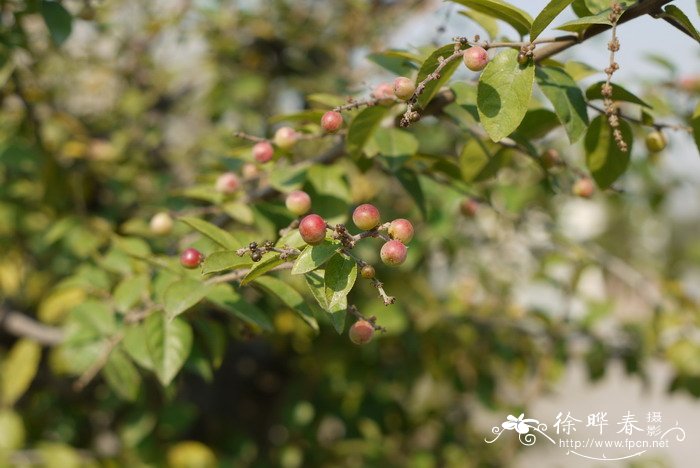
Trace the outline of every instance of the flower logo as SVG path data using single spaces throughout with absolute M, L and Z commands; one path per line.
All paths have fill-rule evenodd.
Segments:
M 507 415 L 507 421 L 502 423 L 502 427 L 507 430 L 516 430 L 520 434 L 527 434 L 531 428 L 528 424 L 534 423 L 538 425 L 539 421 L 534 419 L 524 419 L 524 413 L 521 413 L 518 418 L 512 415 Z

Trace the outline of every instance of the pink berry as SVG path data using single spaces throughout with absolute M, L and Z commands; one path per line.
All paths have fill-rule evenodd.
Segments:
M 267 141 L 263 141 L 257 143 L 253 146 L 252 153 L 255 160 L 260 163 L 264 163 L 268 162 L 272 159 L 274 151 L 273 146 Z
M 370 204 L 361 204 L 354 211 L 352 217 L 353 222 L 359 229 L 366 230 L 370 230 L 376 227 L 380 222 L 380 214 L 378 209 L 374 206 Z
M 469 198 L 462 201 L 460 205 L 460 210 L 463 215 L 470 218 L 475 216 L 478 211 L 479 207 L 479 202 L 472 198 Z
M 405 219 L 400 218 L 392 221 L 388 229 L 388 233 L 392 239 L 398 240 L 405 244 L 409 243 L 413 237 L 414 233 L 414 229 L 411 222 Z
M 180 257 L 180 262 L 182 266 L 189 269 L 193 269 L 199 266 L 203 260 L 204 257 L 203 254 L 196 249 L 192 248 L 186 248 L 182 253 Z
M 489 57 L 487 51 L 483 48 L 479 46 L 473 46 L 466 50 L 463 55 L 463 60 L 467 68 L 472 71 L 480 71 L 485 68 L 489 61 Z
M 349 337 L 351 341 L 355 344 L 362 345 L 370 342 L 372 338 L 374 333 L 374 329 L 371 323 L 365 320 L 359 320 L 350 327 L 349 332 Z
M 295 130 L 290 127 L 280 127 L 276 132 L 273 139 L 275 145 L 284 150 L 288 150 L 292 148 L 298 139 L 298 134 Z
M 339 130 L 343 123 L 343 119 L 342 115 L 338 112 L 332 111 L 328 111 L 322 116 L 321 121 L 321 126 L 323 130 L 329 133 L 334 133 Z
M 594 190 L 594 185 L 591 179 L 587 177 L 584 177 L 577 180 L 572 187 L 572 191 L 574 195 L 585 198 L 589 198 L 592 197 Z
M 393 89 L 394 93 L 398 98 L 402 100 L 406 100 L 410 99 L 415 91 L 415 85 L 413 81 L 408 78 L 404 77 L 399 77 L 394 80 L 393 85 Z
M 380 105 L 390 105 L 395 102 L 395 97 L 392 84 L 388 83 L 381 83 L 376 86 L 372 92 L 372 97 L 378 100 Z
M 382 262 L 389 266 L 397 266 L 402 264 L 405 260 L 407 256 L 407 247 L 401 242 L 397 240 L 390 240 L 383 245 L 380 251 L 380 255 Z
M 298 216 L 302 215 L 308 212 L 311 208 L 311 198 L 305 191 L 296 190 L 289 193 L 286 198 L 285 203 L 286 206 L 289 211 Z
M 219 176 L 216 182 L 215 186 L 217 191 L 221 193 L 228 194 L 234 193 L 238 189 L 239 185 L 239 181 L 237 175 L 232 172 L 228 172 Z
M 326 222 L 321 216 L 314 214 L 310 214 L 302 219 L 299 226 L 299 231 L 303 240 L 310 245 L 316 245 L 322 243 L 326 236 Z

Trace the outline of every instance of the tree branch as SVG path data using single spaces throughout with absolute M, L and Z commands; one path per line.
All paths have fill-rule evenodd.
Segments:
M 45 325 L 33 319 L 21 312 L 10 310 L 4 307 L 0 306 L 0 328 L 13 335 L 30 339 L 40 344 L 47 346 L 53 346 L 61 343 L 64 338 L 64 334 L 62 330 L 58 328 Z
M 566 40 L 554 43 L 541 48 L 535 49 L 534 56 L 535 61 L 539 62 L 559 53 L 575 45 L 583 42 L 610 29 L 610 25 L 597 24 L 588 28 L 580 38 Z M 660 11 L 661 7 L 673 0 L 641 0 L 626 10 L 624 12 L 617 23 L 619 25 L 648 14 L 655 14 Z

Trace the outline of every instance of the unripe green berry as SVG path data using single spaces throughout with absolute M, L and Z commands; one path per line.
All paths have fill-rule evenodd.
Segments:
M 310 214 L 302 219 L 299 226 L 299 231 L 302 238 L 308 245 L 317 245 L 323 242 L 326 236 L 326 222 L 321 216 L 314 214 Z
M 546 169 L 550 169 L 560 164 L 561 164 L 561 159 L 558 151 L 554 149 L 550 148 L 543 152 L 541 156 L 541 160 L 542 166 Z
M 343 119 L 342 115 L 338 112 L 334 111 L 328 111 L 322 116 L 321 121 L 321 126 L 323 130 L 329 133 L 334 133 L 338 131 L 341 127 L 343 123 Z
M 659 152 L 665 149 L 667 142 L 665 135 L 659 131 L 654 131 L 649 133 L 646 137 L 645 142 L 648 150 L 653 153 Z
M 226 194 L 230 194 L 235 192 L 239 186 L 239 182 L 238 178 L 235 173 L 231 172 L 226 172 L 228 173 L 221 174 L 218 178 L 215 185 L 216 191 Z
M 414 229 L 412 225 L 408 220 L 401 218 L 391 221 L 388 231 L 389 236 L 393 239 L 398 240 L 407 245 L 412 239 L 414 234 Z
M 397 240 L 390 240 L 383 245 L 380 251 L 380 257 L 383 263 L 389 266 L 397 266 L 402 264 L 405 260 L 407 256 L 407 248 L 404 244 Z
M 359 320 L 350 327 L 348 334 L 351 341 L 355 344 L 361 345 L 366 344 L 370 342 L 373 336 L 374 332 L 374 328 L 371 323 L 365 320 Z
M 395 101 L 395 95 L 393 90 L 393 86 L 389 83 L 381 83 L 376 86 L 372 92 L 372 97 L 378 100 L 380 105 L 392 105 Z
M 190 269 L 194 269 L 200 265 L 204 258 L 203 254 L 196 249 L 192 248 L 186 248 L 182 253 L 180 257 L 180 262 L 183 267 Z
M 460 204 L 460 210 L 462 214 L 466 217 L 470 218 L 475 216 L 478 211 L 479 207 L 479 202 L 472 198 L 468 198 L 463 200 Z
M 267 141 L 257 142 L 253 147 L 252 152 L 254 159 L 258 162 L 263 164 L 270 161 L 273 158 L 274 150 L 273 146 Z
M 529 57 L 526 53 L 522 52 L 520 52 L 517 56 L 517 62 L 521 65 L 525 65 L 529 62 L 530 58 Z
M 572 188 L 572 193 L 577 196 L 585 198 L 589 198 L 593 195 L 594 191 L 594 185 L 592 180 L 588 177 L 584 177 L 575 181 L 575 182 Z
M 290 127 L 280 127 L 276 132 L 273 139 L 274 144 L 283 150 L 289 150 L 294 146 L 298 139 L 298 134 L 295 130 Z
M 354 223 L 358 228 L 366 231 L 375 228 L 380 222 L 380 214 L 378 209 L 374 205 L 368 204 L 362 204 L 355 208 L 352 217 Z
M 488 53 L 483 47 L 477 46 L 473 46 L 466 50 L 463 54 L 463 60 L 467 68 L 472 71 L 480 71 L 484 69 L 489 62 L 489 58 Z
M 159 212 L 151 218 L 149 226 L 152 233 L 158 235 L 164 236 L 169 234 L 172 230 L 174 223 L 172 217 L 166 212 Z
M 370 265 L 366 265 L 361 268 L 361 276 L 366 279 L 373 279 L 375 276 L 375 268 Z
M 288 210 L 295 215 L 300 216 L 308 212 L 311 208 L 311 198 L 305 191 L 296 190 L 289 193 L 286 198 L 285 203 Z
M 396 97 L 402 100 L 406 100 L 410 99 L 415 91 L 415 85 L 413 81 L 408 78 L 404 77 L 399 77 L 394 80 L 393 85 L 393 90 Z

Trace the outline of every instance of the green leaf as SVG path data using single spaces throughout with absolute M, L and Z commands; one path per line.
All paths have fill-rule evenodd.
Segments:
M 366 58 L 396 75 L 401 76 L 409 75 L 413 70 L 417 68 L 415 61 L 419 61 L 420 59 L 405 51 L 397 50 L 388 50 L 383 52 L 370 54 Z
M 489 36 L 489 38 L 493 39 L 497 37 L 499 30 L 497 20 L 486 14 L 471 10 L 463 10 L 458 13 L 469 18 L 483 28 Z
M 575 0 L 551 0 L 537 16 L 532 23 L 530 31 L 530 41 L 534 41 L 546 28 L 569 4 L 570 4 Z
M 604 12 L 596 15 L 586 16 L 567 22 L 557 27 L 557 29 L 574 32 L 580 34 L 591 26 L 597 24 L 599 24 L 611 26 L 612 24 L 609 19 L 609 11 Z
M 331 241 L 327 239 L 324 242 L 318 245 L 308 246 L 304 249 L 295 262 L 291 272 L 293 274 L 303 274 L 316 269 L 320 267 L 334 255 L 341 246 L 338 242 Z
M 105 304 L 96 300 L 87 300 L 73 309 L 70 314 L 70 320 L 67 341 L 74 342 L 90 341 L 96 338 L 104 337 L 112 335 L 116 330 L 116 323 L 114 314 L 110 308 Z
M 29 387 L 35 376 L 41 359 L 41 346 L 35 342 L 29 339 L 19 339 L 12 347 L 2 363 L 0 375 L 0 401 L 3 406 L 12 406 L 26 391 Z
M 529 140 L 542 138 L 555 128 L 559 127 L 560 123 L 556 114 L 548 109 L 530 109 L 526 114 L 516 131 L 520 135 Z
M 178 220 L 183 222 L 218 244 L 228 250 L 234 250 L 241 247 L 242 245 L 234 236 L 218 227 L 213 224 L 195 217 L 182 217 Z
M 489 63 L 480 76 L 477 91 L 477 105 L 481 123 L 493 141 L 498 141 L 506 137 L 518 127 L 527 112 L 532 92 L 535 74 L 535 67 L 531 62 L 525 66 L 521 66 L 517 61 L 518 50 L 509 49 L 501 52 Z
M 624 101 L 640 105 L 651 109 L 651 106 L 618 84 L 612 84 L 613 91 L 612 94 L 612 99 L 615 101 Z M 600 81 L 589 86 L 586 91 L 586 98 L 589 100 L 603 100 L 602 91 L 602 85 L 606 82 Z
M 280 258 L 280 254 L 275 252 L 269 252 L 264 255 L 260 262 L 255 263 L 248 274 L 244 278 L 240 284 L 245 285 L 268 272 L 274 268 L 286 262 L 288 260 Z
M 417 98 L 417 102 L 420 107 L 424 108 L 445 83 L 448 81 L 462 61 L 460 57 L 447 64 L 440 72 L 440 78 L 431 81 L 427 83 L 423 91 Z M 417 74 L 416 83 L 420 83 L 429 75 L 434 72 L 438 65 L 440 57 L 446 58 L 454 53 L 454 43 L 441 47 L 433 52 L 422 64 Z
M 185 278 L 172 283 L 165 291 L 164 298 L 164 310 L 167 317 L 171 319 L 181 314 L 203 300 L 213 287 L 202 282 Z
M 318 331 L 319 327 L 311 309 L 304 300 L 301 294 L 285 282 L 270 276 L 266 276 L 255 279 L 255 284 L 261 287 L 269 293 L 275 296 L 285 304 L 299 314 L 302 319 L 313 329 Z
M 621 152 L 614 139 L 612 130 L 604 116 L 599 116 L 592 121 L 585 138 L 584 145 L 586 156 L 586 164 L 598 186 L 602 189 L 607 188 L 625 172 L 629 164 L 633 141 L 632 130 L 626 121 L 620 120 L 620 130 L 624 139 L 628 146 L 628 152 Z
M 218 284 L 207 295 L 207 300 L 211 302 L 223 310 L 232 314 L 241 320 L 265 331 L 273 331 L 273 326 L 266 314 L 256 306 L 247 302 L 228 284 Z
M 55 1 L 42 0 L 40 8 L 41 14 L 50 33 L 51 39 L 55 45 L 59 46 L 70 36 L 72 29 L 72 17 L 68 11 L 59 3 Z
M 493 18 L 499 19 L 509 24 L 522 36 L 526 34 L 530 31 L 532 24 L 532 17 L 526 12 L 510 4 L 500 0 L 451 0 L 454 2 L 471 8 L 487 15 Z
M 241 269 L 250 267 L 253 263 L 249 257 L 242 257 L 237 255 L 236 251 L 219 251 L 211 254 L 206 257 L 202 265 L 202 272 L 205 274 L 216 273 L 224 271 Z
M 560 121 L 564 126 L 571 143 L 575 143 L 583 136 L 589 123 L 585 99 L 582 92 L 573 79 L 563 69 L 551 67 L 538 67 L 536 71 L 537 82 L 540 88 L 547 98 L 551 102 Z
M 691 121 L 691 125 L 693 130 L 693 134 L 697 149 L 700 151 L 700 103 L 696 108 Z
M 135 362 L 140 366 L 147 370 L 154 371 L 154 364 L 146 342 L 146 328 L 143 322 L 136 324 L 125 327 L 124 336 L 122 343 L 122 348 L 131 358 Z M 157 311 L 153 313 L 162 315 L 163 311 Z
M 354 285 L 357 277 L 357 265 L 356 261 L 349 257 L 341 254 L 337 254 L 327 262 L 325 269 L 325 292 L 327 304 L 329 309 L 333 309 L 342 304 L 345 299 Z
M 664 12 L 661 17 L 674 23 L 683 29 L 694 39 L 700 43 L 700 35 L 697 30 L 687 16 L 679 8 L 674 5 L 667 5 L 664 10 Z
M 334 327 L 339 334 L 343 332 L 347 307 L 347 297 L 345 296 L 331 308 L 328 303 L 325 284 L 324 271 L 320 270 L 316 270 L 305 275 L 305 279 L 308 287 L 320 306 L 327 312 Z
M 413 171 L 406 168 L 403 168 L 394 173 L 395 175 L 405 190 L 413 199 L 420 211 L 423 219 L 427 219 L 428 215 L 427 208 L 427 204 L 425 196 L 417 174 Z
M 412 134 L 406 131 L 394 128 L 382 129 L 377 130 L 374 136 L 375 141 L 380 154 L 387 157 L 405 157 L 412 156 L 418 151 L 419 143 L 416 137 Z
M 161 313 L 153 313 L 143 323 L 145 332 L 146 344 L 154 366 L 154 372 L 162 384 L 167 387 L 182 367 L 191 350 L 192 344 L 192 330 L 189 324 L 180 318 L 170 319 Z
M 105 380 L 113 391 L 126 400 L 133 401 L 137 398 L 141 382 L 141 377 L 136 368 L 126 355 L 121 349 L 117 348 L 112 351 L 106 364 L 102 371 Z
M 150 283 L 150 278 L 145 274 L 124 278 L 115 288 L 113 294 L 113 298 L 116 310 L 121 312 L 126 313 L 142 300 L 143 296 L 148 296 L 148 290 Z
M 492 158 L 491 154 L 483 143 L 479 140 L 475 138 L 471 138 L 466 143 L 462 149 L 459 158 L 460 167 L 463 180 L 469 182 L 477 180 L 482 172 L 488 165 Z
M 365 145 L 369 140 L 373 133 L 379 125 L 381 121 L 387 113 L 387 108 L 383 106 L 373 106 L 364 109 L 359 112 L 351 122 L 348 131 L 346 142 L 347 151 L 351 156 L 356 157 L 360 156 Z
M 374 141 L 378 150 L 380 155 L 384 157 L 388 163 L 390 169 L 395 170 L 402 166 L 406 161 L 418 151 L 419 143 L 416 137 L 410 133 L 403 130 L 392 128 L 388 129 L 380 128 L 375 132 Z

